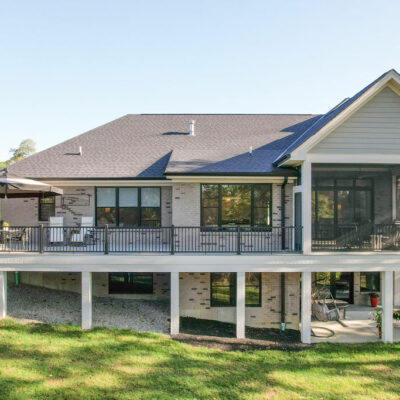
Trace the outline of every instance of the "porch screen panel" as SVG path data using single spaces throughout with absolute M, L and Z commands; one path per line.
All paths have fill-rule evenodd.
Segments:
M 353 192 L 350 190 L 338 190 L 337 195 L 337 214 L 339 229 L 341 225 L 344 228 L 348 227 L 347 225 L 354 223 L 354 213 L 353 215 L 354 201 Z
M 368 223 L 372 222 L 372 192 L 368 190 L 356 190 L 355 193 L 355 221 L 361 224 L 364 223 Z
M 312 199 L 313 201 L 313 234 L 314 238 L 324 240 L 330 239 L 334 237 L 334 190 L 320 190 L 318 191 L 314 191 Z
M 96 214 L 97 216 L 97 224 L 99 226 L 108 224 L 111 226 L 117 226 L 116 188 L 97 188 L 96 198 L 97 204 Z

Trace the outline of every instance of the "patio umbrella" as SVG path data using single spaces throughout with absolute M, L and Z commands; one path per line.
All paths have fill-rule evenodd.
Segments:
M 0 171 L 0 198 L 21 198 L 38 197 L 42 194 L 47 193 L 47 194 L 62 195 L 63 193 L 62 189 L 52 186 L 42 182 L 30 179 L 24 178 L 19 177 L 8 173 L 6 169 Z

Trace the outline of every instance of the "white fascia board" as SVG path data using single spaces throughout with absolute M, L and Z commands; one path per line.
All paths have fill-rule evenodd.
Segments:
M 298 161 L 304 161 L 308 152 L 335 129 L 358 110 L 374 96 L 384 88 L 392 80 L 399 84 L 400 84 L 400 78 L 391 70 L 387 75 L 364 93 L 352 104 L 339 114 L 319 131 L 303 143 L 291 153 L 290 159 L 289 159 L 280 165 L 285 165 L 290 160 L 292 163 Z
M 325 253 L 306 255 L 299 254 L 291 255 L 217 255 L 213 256 L 199 255 L 87 255 L 60 254 L 58 255 L 38 254 L 1 255 L 0 260 L 0 271 L 77 272 L 211 272 L 333 272 L 384 271 L 400 271 L 399 253 L 380 254 L 372 253 L 335 254 Z
M 286 178 L 282 176 L 189 176 L 181 176 L 167 175 L 167 178 L 173 182 L 177 182 L 181 183 L 185 182 L 190 183 L 236 183 L 234 182 L 245 183 L 259 182 L 268 183 L 282 183 Z M 288 182 L 291 183 L 295 182 L 297 178 L 295 177 L 288 177 Z
M 324 163 L 347 164 L 361 163 L 364 164 L 400 164 L 400 154 L 336 154 L 330 153 L 326 154 L 320 153 L 316 154 L 307 154 L 307 161 L 314 163 Z
M 119 187 L 128 186 L 130 187 L 135 186 L 172 186 L 172 182 L 167 180 L 105 180 L 86 180 L 40 180 L 53 186 L 62 187 L 67 187 L 100 186 Z

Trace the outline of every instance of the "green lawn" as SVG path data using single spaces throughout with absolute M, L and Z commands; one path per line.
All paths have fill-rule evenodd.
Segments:
M 159 400 L 174 399 L 334 399 L 400 399 L 400 345 L 369 344 L 365 345 L 322 345 L 298 352 L 272 351 L 237 352 L 225 352 L 182 344 L 161 335 L 148 333 L 142 334 L 121 330 L 97 329 L 90 332 L 83 332 L 75 326 L 22 325 L 8 320 L 0 321 L 0 399 L 155 399 Z

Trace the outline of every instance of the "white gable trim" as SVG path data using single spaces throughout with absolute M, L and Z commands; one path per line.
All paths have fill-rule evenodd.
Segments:
M 398 94 L 400 95 L 400 76 L 393 71 L 389 71 L 383 78 L 370 88 L 353 103 L 339 114 L 319 131 L 292 152 L 290 159 L 282 163 L 282 165 L 289 162 L 291 163 L 305 161 L 307 158 L 308 151 L 310 150 L 326 137 L 346 120 L 360 109 L 364 105 L 383 89 L 388 86 Z M 353 157 L 353 162 L 355 161 Z

